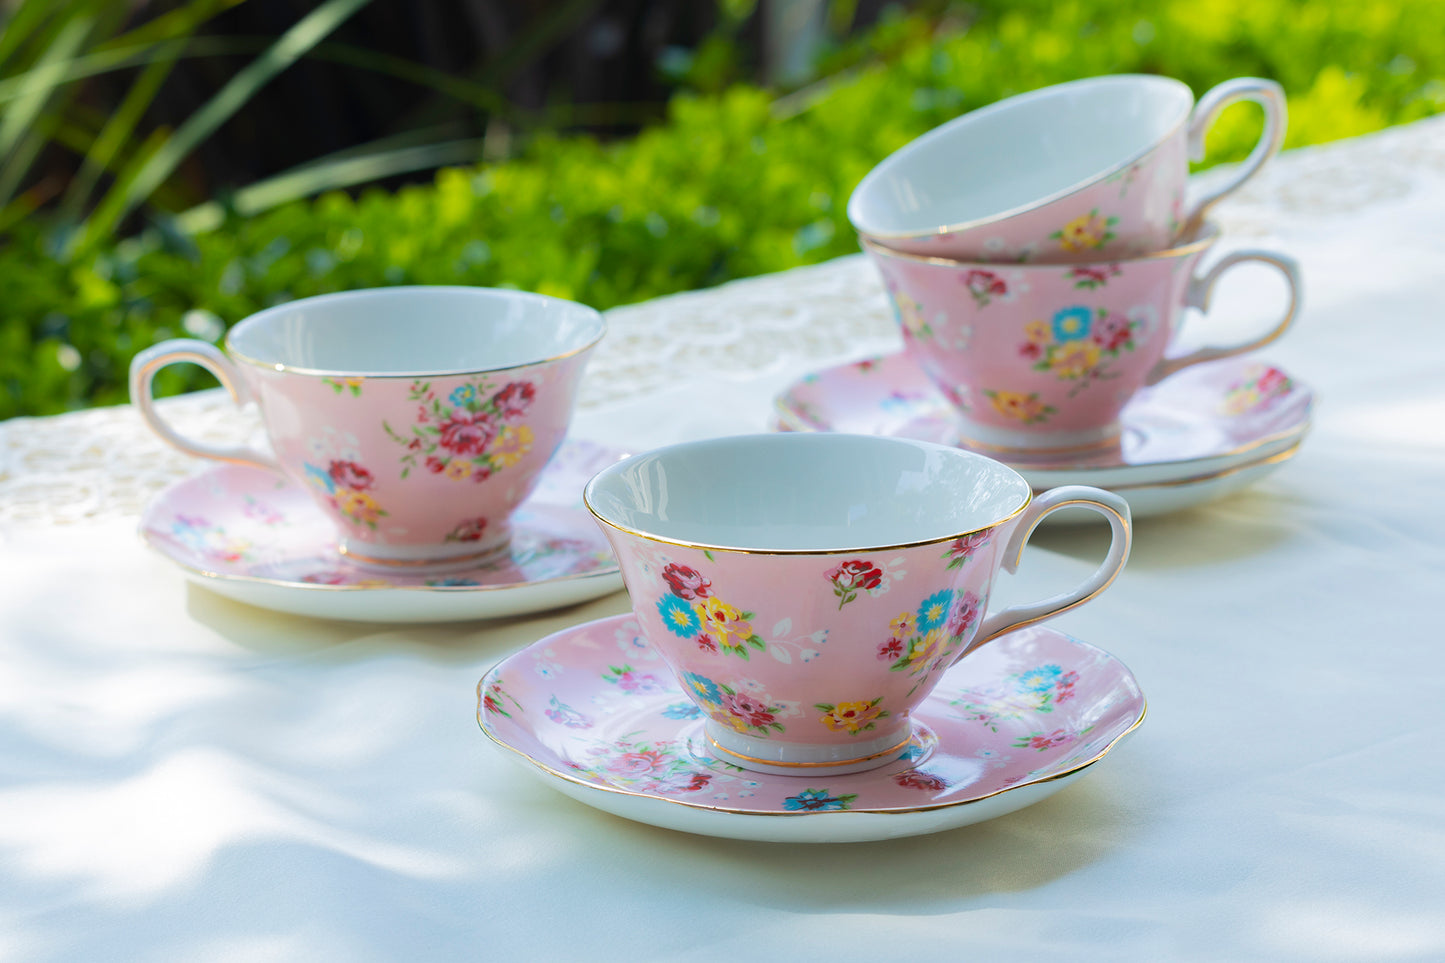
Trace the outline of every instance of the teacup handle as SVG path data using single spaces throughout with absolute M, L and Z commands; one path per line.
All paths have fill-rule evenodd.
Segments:
M 1190 160 L 1202 161 L 1205 151 L 1205 135 L 1225 108 L 1240 100 L 1250 100 L 1260 104 L 1264 111 L 1265 121 L 1262 135 L 1250 154 L 1231 178 L 1221 185 L 1197 199 L 1184 218 L 1179 233 L 1182 237 L 1191 235 L 1200 227 L 1209 208 L 1249 179 L 1272 157 L 1281 150 L 1287 122 L 1286 98 L 1282 87 L 1274 81 L 1257 78 L 1235 78 L 1213 87 L 1200 98 L 1192 112 L 1187 135 Z
M 129 373 L 130 397 L 145 422 L 165 441 L 185 453 L 201 457 L 255 466 L 279 472 L 281 468 L 275 459 L 269 455 L 245 446 L 222 447 L 191 440 L 180 435 L 161 419 L 155 410 L 151 390 L 154 377 L 163 368 L 171 364 L 186 362 L 197 364 L 211 371 L 228 391 L 233 401 L 239 406 L 251 400 L 250 394 L 234 363 L 211 343 L 190 339 L 173 339 L 156 344 L 138 353 L 132 360 Z
M 1024 547 L 1039 523 L 1049 514 L 1065 508 L 1084 508 L 1104 516 L 1111 526 L 1111 543 L 1105 559 L 1093 573 L 1072 591 L 1055 595 L 1036 603 L 1011 606 L 984 619 L 972 643 L 956 657 L 955 661 L 984 644 L 1010 631 L 1045 620 L 1082 604 L 1102 592 L 1116 577 L 1128 558 L 1132 537 L 1130 507 L 1120 495 L 1088 486 L 1063 486 L 1045 492 L 1035 497 L 1020 519 L 1003 551 L 1002 567 L 1010 573 L 1016 572 Z
M 1242 250 L 1225 255 L 1205 275 L 1191 279 L 1184 302 L 1185 307 L 1207 312 L 1216 283 L 1226 271 L 1241 262 L 1256 261 L 1275 267 L 1285 276 L 1290 298 L 1283 316 L 1274 326 L 1258 337 L 1232 345 L 1205 347 L 1180 356 L 1163 358 L 1146 377 L 1145 384 L 1152 385 L 1188 366 L 1235 356 L 1263 347 L 1280 337 L 1292 324 L 1297 314 L 1301 297 L 1302 277 L 1297 262 L 1285 255 L 1263 250 Z

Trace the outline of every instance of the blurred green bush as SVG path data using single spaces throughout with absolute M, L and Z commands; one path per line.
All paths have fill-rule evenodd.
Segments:
M 826 259 L 858 250 L 843 211 L 852 187 L 879 159 L 933 126 L 1002 97 L 1061 81 L 1103 73 L 1148 72 L 1177 76 L 1199 92 L 1231 76 L 1277 78 L 1290 95 L 1289 147 L 1346 137 L 1445 111 L 1445 37 L 1439 0 L 1386 0 L 1368 5 L 1300 0 L 984 0 L 964 31 L 939 36 L 927 18 L 898 14 L 829 58 L 835 74 L 818 86 L 781 98 L 751 87 L 673 99 L 667 124 L 610 147 L 584 137 L 540 139 L 517 159 L 487 167 L 442 170 L 430 186 L 323 196 L 243 218 L 231 212 L 216 228 L 192 234 L 165 223 L 66 262 L 63 238 L 38 221 L 13 227 L 0 255 L 0 418 L 126 401 L 125 370 L 134 352 L 168 336 L 219 338 L 227 325 L 268 304 L 335 290 L 400 283 L 516 286 L 607 307 Z M 1210 162 L 1241 158 L 1259 131 L 1255 107 L 1227 112 L 1210 141 Z M 162 372 L 157 391 L 170 394 L 213 382 L 199 369 L 177 365 Z

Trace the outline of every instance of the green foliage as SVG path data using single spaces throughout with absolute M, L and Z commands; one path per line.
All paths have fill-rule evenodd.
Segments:
M 830 58 L 840 72 L 819 87 L 781 99 L 745 86 L 673 99 L 667 124 L 611 147 L 583 137 L 535 139 L 520 158 L 487 167 L 443 170 L 432 185 L 351 197 L 337 192 L 244 216 L 231 212 L 212 230 L 192 235 L 164 225 L 67 261 L 56 259 L 64 238 L 33 223 L 13 230 L 0 255 L 0 417 L 125 401 L 125 367 L 133 352 L 166 336 L 218 337 L 225 326 L 270 303 L 331 291 L 391 284 L 457 284 L 520 287 L 607 307 L 830 258 L 858 250 L 843 211 L 853 186 L 880 158 L 935 125 L 1004 96 L 1087 75 L 1150 71 L 1179 77 L 1200 93 L 1227 77 L 1273 76 L 1290 96 L 1289 146 L 1350 136 L 1445 110 L 1445 33 L 1427 27 L 1440 22 L 1439 2 L 1396 0 L 1366 6 L 1310 0 L 986 0 L 967 29 L 935 34 L 936 20 L 898 15 Z M 1258 134 L 1257 109 L 1243 106 L 1228 111 L 1210 140 L 1211 162 L 1241 158 Z M 184 367 L 166 369 L 158 387 L 165 394 L 201 385 L 205 376 Z

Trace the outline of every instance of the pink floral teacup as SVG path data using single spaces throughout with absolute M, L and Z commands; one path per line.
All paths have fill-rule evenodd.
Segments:
M 1216 243 L 1219 231 L 1208 224 L 1191 243 L 1142 258 L 1066 265 L 1001 265 L 914 256 L 864 242 L 867 251 L 882 274 L 909 355 L 959 411 L 961 440 L 975 447 L 1009 450 L 1062 450 L 1112 444 L 1120 433 L 1120 412 L 1137 391 L 1187 366 L 1241 354 L 1270 343 L 1288 328 L 1296 315 L 1301 284 L 1297 263 L 1281 253 L 1242 249 L 1222 256 L 1204 274 L 1194 274 L 1197 263 Z M 1233 345 L 1209 347 L 1173 356 L 1166 354 L 1190 308 L 1207 310 L 1214 287 L 1225 272 L 1242 262 L 1262 262 L 1283 273 L 1289 301 L 1282 317 L 1261 335 Z
M 991 639 L 1073 608 L 1103 591 L 1125 564 L 1130 544 L 1129 508 L 1120 496 L 1075 485 L 1034 497 L 1022 476 L 992 459 L 954 448 L 885 437 L 841 434 L 736 436 L 672 446 L 623 461 L 595 475 L 583 494 L 614 548 L 642 631 L 705 714 L 706 751 L 745 768 L 806 776 L 860 771 L 892 761 L 925 738 L 909 717 L 951 665 Z M 1034 527 L 1044 516 L 1065 506 L 1084 507 L 1105 516 L 1113 533 L 1107 557 L 1093 574 L 1070 592 L 985 615 L 994 578 L 1000 566 L 1012 572 Z
M 465 287 L 395 287 L 332 294 L 290 302 L 252 315 L 228 331 L 225 354 L 207 342 L 181 339 L 163 342 L 137 354 L 130 369 L 131 397 L 145 420 L 163 439 L 188 454 L 274 469 L 304 486 L 337 527 L 340 552 L 366 565 L 420 566 L 470 563 L 507 547 L 510 513 L 529 494 L 566 433 L 585 360 L 605 331 L 599 312 L 582 305 L 530 293 Z M 151 381 L 161 368 L 179 362 L 197 363 L 213 372 L 238 403 L 257 402 L 272 451 L 220 447 L 181 437 L 158 416 L 151 397 Z
M 1195 106 L 1190 88 L 1175 79 L 1146 75 L 1117 75 L 1090 78 L 1032 91 L 965 114 L 912 141 L 880 163 L 858 185 L 848 203 L 848 219 L 866 240 L 908 253 L 974 261 L 1065 262 L 1130 257 L 1168 247 L 1176 236 L 1193 232 L 1213 204 L 1248 180 L 1281 147 L 1286 120 L 1285 95 L 1274 81 L 1240 77 L 1211 88 Z M 1225 183 L 1186 204 L 1189 158 L 1202 159 L 1205 133 L 1225 107 L 1239 100 L 1254 100 L 1265 109 L 1265 130 L 1250 156 Z

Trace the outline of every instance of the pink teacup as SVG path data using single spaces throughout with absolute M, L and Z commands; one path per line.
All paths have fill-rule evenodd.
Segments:
M 640 628 L 705 714 L 706 751 L 745 768 L 802 776 L 854 772 L 885 764 L 926 739 L 909 718 L 950 666 L 993 638 L 1068 610 L 1098 595 L 1117 575 L 1129 555 L 1130 529 L 1128 503 L 1112 493 L 1074 485 L 1034 497 L 1022 476 L 994 460 L 955 448 L 893 438 L 840 434 L 784 434 L 724 438 L 667 447 L 606 467 L 585 488 L 584 499 L 613 545 Z M 1106 517 L 1113 533 L 1106 560 L 1071 592 L 985 615 L 998 568 L 1014 571 L 1029 535 L 1044 516 L 1067 506 L 1087 508 Z
M 965 114 L 914 140 L 881 162 L 859 183 L 848 203 L 849 220 L 865 239 L 902 252 L 972 261 L 1069 262 L 1131 257 L 1169 247 L 1175 237 L 1194 232 L 1211 205 L 1239 187 L 1281 148 L 1286 120 L 1284 91 L 1273 81 L 1240 77 L 1211 88 L 1195 106 L 1190 88 L 1176 79 L 1147 75 L 1116 75 L 1090 78 L 1028 92 Z M 1202 159 L 1205 133 L 1225 107 L 1241 99 L 1257 101 L 1265 110 L 1265 130 L 1249 157 L 1227 181 L 1185 206 L 1189 159 Z
M 1205 273 L 1195 275 L 1196 265 L 1218 240 L 1218 229 L 1208 225 L 1191 243 L 1142 258 L 1068 265 L 1002 265 L 913 256 L 865 242 L 865 247 L 883 276 L 908 353 L 960 412 L 962 440 L 976 447 L 1013 450 L 1062 450 L 1114 443 L 1120 432 L 1119 414 L 1136 392 L 1187 366 L 1241 354 L 1270 343 L 1289 327 L 1297 312 L 1301 283 L 1297 263 L 1280 253 L 1245 249 L 1224 255 Z M 1207 311 L 1214 286 L 1224 273 L 1242 262 L 1262 262 L 1282 272 L 1288 287 L 1288 304 L 1281 319 L 1260 336 L 1233 345 L 1209 347 L 1174 356 L 1167 355 L 1189 307 Z
M 587 355 L 605 333 L 600 313 L 580 304 L 523 292 L 464 287 L 395 287 L 341 293 L 298 300 L 259 312 L 234 325 L 225 338 L 226 354 L 207 342 L 183 339 L 163 342 L 137 354 L 130 368 L 131 397 L 145 420 L 160 437 L 188 454 L 272 469 L 303 485 L 338 529 L 341 553 L 365 564 L 409 567 L 469 563 L 505 549 L 510 537 L 509 514 L 528 496 L 566 433 Z M 179 362 L 198 363 L 216 375 L 238 404 L 256 401 L 273 451 L 219 447 L 180 437 L 157 415 L 151 396 L 151 382 L 159 368 Z

